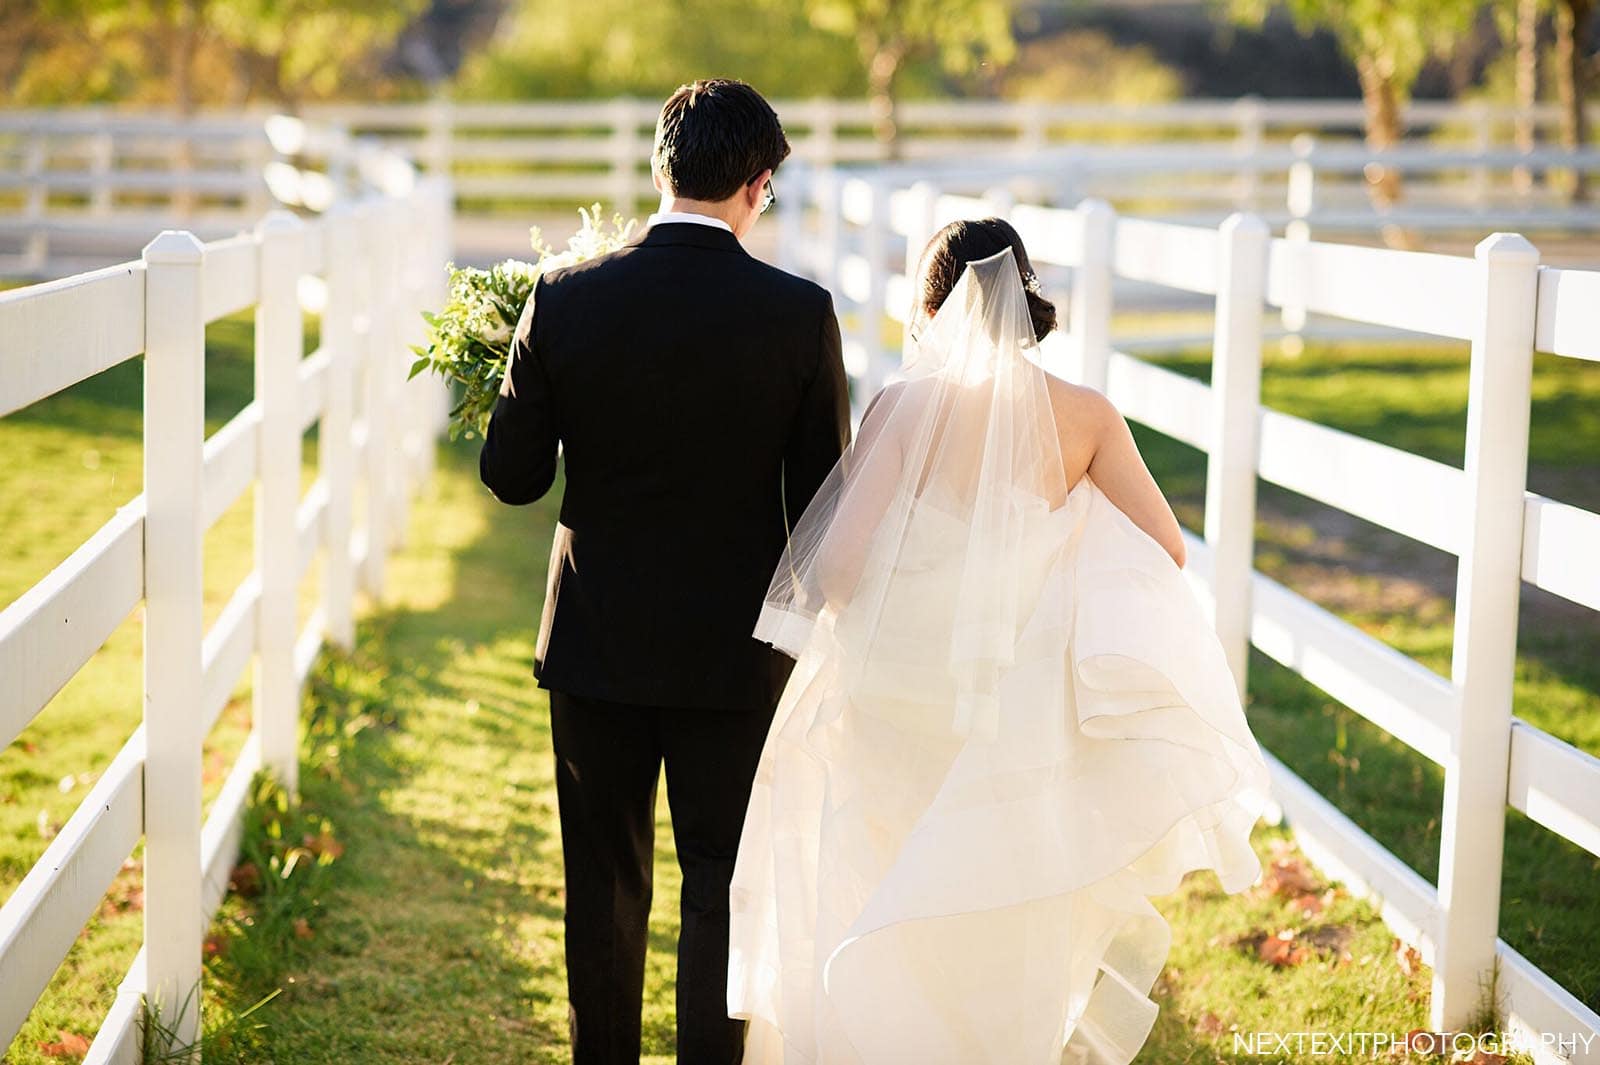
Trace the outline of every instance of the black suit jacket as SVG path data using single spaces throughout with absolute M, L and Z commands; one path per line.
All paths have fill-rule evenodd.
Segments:
M 530 504 L 554 483 L 560 443 L 567 473 L 534 666 L 541 687 L 593 698 L 645 705 L 770 710 L 794 663 L 750 635 L 789 531 L 849 442 L 848 399 L 838 323 L 827 290 L 751 257 L 731 232 L 699 223 L 660 223 L 617 252 L 541 276 L 520 318 L 505 379 L 480 452 L 480 479 L 503 503 Z

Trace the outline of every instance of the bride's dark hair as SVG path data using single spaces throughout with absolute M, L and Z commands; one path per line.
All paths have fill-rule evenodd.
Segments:
M 916 289 L 921 313 L 930 318 L 935 314 L 958 282 L 968 263 L 990 257 L 1010 246 L 1022 277 L 1036 339 L 1041 340 L 1058 325 L 1055 304 L 1044 297 L 1019 234 L 1005 219 L 990 217 L 976 220 L 959 220 L 946 225 L 928 242 L 919 259 Z

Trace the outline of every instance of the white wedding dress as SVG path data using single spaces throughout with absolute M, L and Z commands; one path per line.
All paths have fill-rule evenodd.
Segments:
M 1067 491 L 1046 414 L 1016 267 L 1009 252 L 970 267 L 938 315 L 909 382 L 864 423 L 860 439 L 799 524 L 757 632 L 798 659 L 761 756 L 730 892 L 729 1014 L 750 1019 L 746 1064 L 931 1065 L 1127 1065 L 1147 1039 L 1158 1008 L 1147 996 L 1170 950 L 1170 928 L 1146 896 L 1171 893 L 1188 870 L 1212 868 L 1229 893 L 1247 888 L 1261 872 L 1248 835 L 1267 799 L 1268 776 L 1214 632 L 1171 557 L 1085 477 Z

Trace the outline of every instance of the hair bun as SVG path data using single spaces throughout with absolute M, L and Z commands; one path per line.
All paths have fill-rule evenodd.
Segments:
M 1039 293 L 1036 281 L 1034 285 L 1026 287 L 1026 298 L 1036 340 L 1041 341 L 1051 332 L 1057 328 L 1058 323 L 1056 305 Z

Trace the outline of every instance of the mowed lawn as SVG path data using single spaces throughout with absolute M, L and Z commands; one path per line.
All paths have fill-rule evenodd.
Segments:
M 243 1062 L 566 1062 L 561 873 L 546 702 L 529 675 L 555 500 L 517 509 L 498 505 L 477 482 L 475 440 L 442 446 L 439 474 L 414 507 L 407 545 L 390 564 L 388 602 L 362 613 L 354 655 L 325 654 L 306 697 L 302 816 L 283 823 L 317 832 L 326 863 L 281 892 L 252 889 L 227 901 L 211 942 L 207 1016 L 220 1021 L 280 992 L 207 1056 Z M 1259 826 L 1256 840 L 1270 873 L 1258 888 L 1224 897 L 1206 873 L 1157 903 L 1174 926 L 1174 949 L 1156 992 L 1164 1011 L 1140 1061 L 1235 1060 L 1234 1031 L 1404 1031 L 1425 1024 L 1429 978 L 1364 905 L 1322 881 L 1272 827 Z M 0 424 L 12 461 L 0 471 L 0 603 L 16 598 L 139 489 L 138 371 L 135 362 Z M 1253 667 L 1250 719 L 1263 742 L 1426 876 L 1436 872 L 1440 783 L 1436 769 L 1258 655 Z M 138 616 L 0 760 L 0 897 L 8 895 L 138 719 Z M 1442 563 L 1281 493 L 1263 492 L 1261 566 L 1436 668 L 1448 670 L 1450 603 L 1427 579 L 1386 575 L 1384 566 L 1432 576 Z M 1298 360 L 1268 360 L 1268 403 L 1458 463 L 1465 389 L 1465 358 L 1451 351 L 1315 346 Z M 1594 1004 L 1597 974 L 1584 946 L 1600 928 L 1592 892 L 1600 862 L 1512 815 L 1502 925 L 1506 938 Z M 62 1033 L 91 1035 L 140 939 L 136 869 L 129 868 L 4 1060 L 45 1063 Z M 1583 653 L 1596 631 L 1579 620 L 1524 636 L 1517 712 L 1588 750 L 1600 752 L 1600 677 Z M 1570 490 L 1549 492 L 1589 506 L 1600 462 L 1600 367 L 1553 367 L 1541 359 L 1535 421 L 1535 488 L 1547 477 Z M 646 1055 L 672 1060 L 672 978 L 678 884 L 664 799 L 645 1008 Z M 210 379 L 216 426 L 249 397 L 248 322 L 214 326 Z M 248 498 L 208 538 L 208 621 L 250 564 Z M 1189 449 L 1140 434 L 1150 464 L 1193 526 L 1204 466 Z M 248 724 L 248 676 L 209 746 L 208 796 Z M 1177 367 L 1204 376 L 1204 359 L 1177 357 Z

